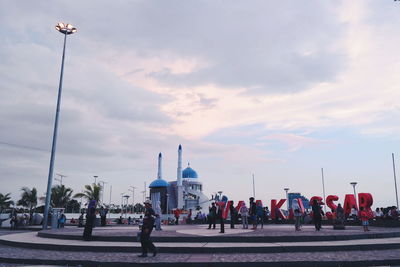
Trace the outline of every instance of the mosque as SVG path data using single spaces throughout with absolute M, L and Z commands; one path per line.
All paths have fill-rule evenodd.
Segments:
M 197 172 L 188 165 L 183 171 L 182 168 L 182 146 L 179 144 L 178 151 L 178 158 L 177 177 L 176 181 L 172 181 L 168 182 L 163 179 L 162 174 L 162 154 L 159 152 L 158 161 L 158 169 L 157 178 L 149 185 L 150 191 L 150 198 L 153 203 L 153 207 L 159 200 L 163 215 L 175 209 L 182 209 L 187 210 L 191 209 L 194 211 L 200 208 L 204 211 L 206 211 L 212 200 L 203 194 L 203 186 L 201 182 L 199 182 Z

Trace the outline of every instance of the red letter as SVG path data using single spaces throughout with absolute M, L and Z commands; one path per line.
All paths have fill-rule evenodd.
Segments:
M 275 199 L 272 199 L 271 202 L 271 218 L 274 219 L 278 216 L 284 219 L 286 219 L 286 218 L 282 212 L 280 208 L 285 203 L 286 199 L 281 199 L 277 204 Z M 278 212 L 278 214 L 275 213 Z
M 359 193 L 358 195 L 359 203 L 359 207 L 363 207 L 366 212 L 370 212 L 371 211 L 371 207 L 373 203 L 373 199 L 371 194 L 369 193 Z
M 329 195 L 326 199 L 326 204 L 329 208 L 335 212 L 337 208 L 337 205 L 334 204 L 333 201 L 337 201 L 339 198 L 338 196 L 334 195 Z
M 353 206 L 358 210 L 356 202 L 356 200 L 353 194 L 346 194 L 345 197 L 344 204 L 344 208 L 343 206 L 346 215 L 350 214 L 351 210 Z
M 315 198 L 319 204 L 322 205 L 324 204 L 322 200 L 323 200 L 321 197 L 317 196 L 313 196 L 309 201 L 309 205 L 312 206 Z
M 240 200 L 238 203 L 237 207 L 236 205 L 236 210 L 239 211 L 244 202 L 245 201 Z

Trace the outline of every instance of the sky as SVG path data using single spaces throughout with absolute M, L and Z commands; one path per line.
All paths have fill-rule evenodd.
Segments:
M 400 2 L 391 0 L 371 1 L 364 0 L 236 1 L 209 0 L 165 1 L 160 0 L 106 1 L 15 1 L 0 0 L 0 193 L 11 193 L 12 199 L 18 200 L 23 186 L 36 187 L 41 197 L 46 190 L 62 53 L 63 36 L 53 28 L 59 22 L 72 23 L 79 31 L 67 37 L 64 76 L 54 174 L 66 175 L 62 183 L 79 193 L 98 176 L 105 183 L 104 202 L 109 203 L 111 186 L 112 203 L 121 203 L 121 193 L 130 194 L 128 186 L 135 186 L 135 203 L 143 200 L 144 183 L 148 184 L 157 177 L 157 159 L 159 151 L 163 153 L 163 178 L 168 181 L 176 180 L 178 144 L 183 145 L 183 161 L 197 171 L 205 193 L 210 196 L 219 190 L 235 201 L 246 200 L 253 195 L 252 173 L 254 177 L 256 198 L 270 205 L 270 199 L 285 198 L 284 187 L 309 197 L 323 195 L 321 168 L 323 168 L 326 195 L 336 194 L 342 204 L 345 195 L 354 192 L 350 182 L 357 181 L 356 192 L 372 193 L 375 207 L 396 205 L 392 155 L 400 169 L 400 89 L 400 55 L 398 47 L 400 40 Z

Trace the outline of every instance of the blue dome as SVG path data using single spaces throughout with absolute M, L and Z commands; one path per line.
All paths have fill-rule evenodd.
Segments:
M 188 167 L 184 169 L 182 173 L 182 178 L 198 178 L 197 172 L 190 167 Z
M 149 186 L 149 188 L 155 188 L 164 187 L 168 187 L 169 185 L 170 184 L 166 181 L 162 179 L 157 179 L 153 181 Z

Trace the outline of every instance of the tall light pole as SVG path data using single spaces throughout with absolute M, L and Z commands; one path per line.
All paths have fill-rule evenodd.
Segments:
M 127 189 L 132 192 L 132 211 L 133 213 L 134 201 L 134 190 L 137 188 L 133 186 L 130 186 L 130 189 Z
M 398 210 L 399 208 L 399 204 L 398 197 L 397 186 L 396 177 L 395 164 L 394 153 L 392 153 L 393 170 L 394 176 L 395 189 L 396 199 L 396 206 Z
M 64 39 L 62 59 L 60 75 L 58 94 L 56 111 L 54 127 L 53 134 L 52 147 L 50 160 L 49 171 L 47 186 L 44 214 L 43 229 L 47 229 L 48 219 L 49 205 L 50 207 L 51 191 L 54 165 L 56 148 L 58 128 L 58 123 L 59 115 L 61 100 L 62 86 L 64 65 L 66 42 L 66 36 L 74 33 L 78 30 L 70 24 L 58 23 L 55 27 L 60 33 L 64 34 Z
M 356 192 L 355 188 L 357 184 L 357 182 L 353 182 L 349 183 L 353 186 L 354 195 L 357 206 L 358 206 L 357 201 Z
M 125 211 L 125 220 L 127 216 L 127 208 L 128 200 L 130 196 L 129 195 L 125 195 L 122 197 L 126 198 Z
M 121 193 L 121 217 L 123 214 L 123 198 L 125 193 Z
M 289 211 L 289 203 L 288 194 L 289 188 L 284 188 L 284 190 L 286 193 L 287 208 L 287 211 Z
M 321 169 L 322 179 L 323 195 L 324 201 L 326 201 L 325 195 L 325 191 L 324 176 L 324 172 L 322 167 Z M 324 211 L 326 214 L 326 205 L 324 205 Z
M 102 191 L 101 189 L 102 193 L 102 205 L 104 205 L 104 200 L 105 186 L 104 185 L 108 183 L 104 181 L 99 181 L 99 183 L 102 183 Z
M 96 175 L 93 176 L 95 181 L 94 184 L 97 184 L 97 180 L 98 176 Z

